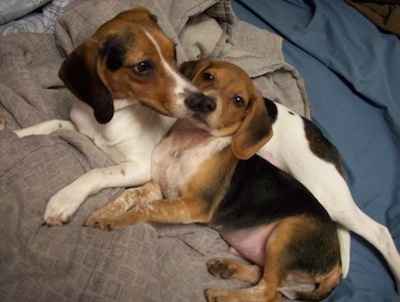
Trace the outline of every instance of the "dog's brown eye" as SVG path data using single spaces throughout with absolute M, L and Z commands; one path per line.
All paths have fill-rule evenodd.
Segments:
M 245 104 L 243 98 L 239 96 L 236 96 L 233 98 L 233 102 L 236 107 L 243 107 Z
M 214 80 L 214 76 L 211 74 L 206 72 L 204 73 L 203 74 L 203 79 L 208 82 L 213 82 Z
M 153 64 L 149 61 L 143 61 L 139 63 L 135 65 L 134 65 L 132 69 L 133 69 L 134 73 L 141 76 L 150 74 L 153 70 Z

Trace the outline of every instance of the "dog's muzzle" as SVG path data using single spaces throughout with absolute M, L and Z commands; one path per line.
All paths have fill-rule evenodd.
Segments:
M 195 94 L 190 94 L 185 100 L 185 105 L 191 110 L 197 113 L 205 113 L 214 111 L 216 108 L 216 104 L 214 100 L 212 98 L 208 97 L 202 93 L 193 93 Z

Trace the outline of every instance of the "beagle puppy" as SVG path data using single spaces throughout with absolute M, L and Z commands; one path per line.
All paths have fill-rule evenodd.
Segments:
M 87 197 L 105 188 L 114 187 L 127 187 L 140 185 L 150 180 L 151 154 L 153 149 L 176 120 L 167 116 L 182 117 L 197 112 L 208 111 L 213 103 L 206 97 L 188 80 L 179 73 L 176 64 L 175 42 L 165 35 L 156 22 L 156 17 L 144 8 L 140 7 L 132 10 L 122 12 L 102 26 L 71 53 L 62 64 L 59 74 L 66 86 L 77 98 L 72 107 L 70 114 L 71 121 L 52 120 L 14 132 L 20 137 L 31 135 L 48 134 L 59 129 L 78 131 L 88 137 L 109 156 L 115 165 L 91 170 L 54 194 L 47 204 L 43 222 L 50 226 L 56 226 L 71 220 L 72 216 Z
M 392 272 L 397 286 L 397 292 L 400 293 L 400 256 L 389 230 L 362 212 L 353 199 L 346 181 L 345 170 L 339 152 L 323 135 L 316 125 L 280 104 L 264 98 L 265 109 L 268 117 L 264 120 L 268 123 L 259 135 L 267 135 L 270 139 L 258 150 L 257 154 L 292 176 L 305 186 L 323 206 L 337 225 L 341 254 L 342 276 L 346 278 L 350 265 L 350 231 L 355 233 L 362 237 L 375 247 L 383 256 Z M 205 93 L 209 94 L 201 79 L 202 75 L 207 69 L 212 60 L 206 59 L 201 61 L 183 64 L 182 70 L 201 90 L 205 89 Z M 237 151 L 235 155 L 241 159 L 248 159 L 248 154 L 239 150 L 246 150 L 247 141 L 233 140 L 231 145 Z M 232 69 L 231 64 L 226 63 L 223 68 L 225 72 L 222 76 L 225 81 Z M 223 94 L 224 90 L 217 92 Z
M 222 278 L 236 277 L 257 285 L 247 289 L 210 289 L 206 291 L 207 301 L 281 301 L 283 295 L 293 299 L 322 299 L 332 291 L 341 280 L 340 247 L 335 224 L 321 205 L 306 188 L 293 178 L 258 156 L 251 157 L 271 138 L 271 131 L 266 131 L 273 121 L 267 112 L 263 98 L 256 90 L 251 80 L 243 70 L 230 63 L 208 59 L 200 63 L 188 63 L 183 65 L 181 70 L 214 102 L 213 110 L 196 113 L 192 116 L 178 119 L 172 128 L 154 150 L 152 160 L 152 179 L 142 186 L 129 189 L 114 201 L 90 215 L 85 226 L 99 228 L 103 230 L 113 230 L 141 222 L 158 223 L 201 223 L 215 228 L 238 253 L 253 263 L 249 265 L 228 259 L 214 259 L 208 265 L 210 272 Z M 251 158 L 247 161 L 238 160 L 242 158 Z

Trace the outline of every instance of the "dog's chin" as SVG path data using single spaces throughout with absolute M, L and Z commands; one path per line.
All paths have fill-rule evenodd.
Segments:
M 208 123 L 205 118 L 200 115 L 196 114 L 195 114 L 191 116 L 190 115 L 189 119 L 192 124 L 196 127 L 200 129 L 202 129 L 208 132 L 211 130 L 208 124 Z
M 201 115 L 196 114 L 196 115 L 191 116 L 190 119 L 191 123 L 196 127 L 205 131 L 210 135 L 213 136 L 220 137 L 233 135 L 236 131 L 238 127 L 235 125 L 233 125 L 229 127 L 219 127 L 207 121 L 207 118 Z
M 210 135 L 220 137 L 233 136 L 236 131 L 231 128 L 232 127 L 227 127 L 225 128 L 209 129 L 208 131 Z

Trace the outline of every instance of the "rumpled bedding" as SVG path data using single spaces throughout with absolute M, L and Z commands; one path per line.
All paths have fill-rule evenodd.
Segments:
M 41 0 L 33 1 L 9 0 L 0 2 L 0 35 L 12 34 L 24 32 L 47 33 L 52 33 L 54 30 L 54 25 L 56 20 L 66 6 L 74 0 Z
M 234 0 L 233 5 L 238 17 L 259 27 L 275 32 L 284 38 L 283 47 L 285 59 L 297 69 L 304 79 L 312 108 L 312 118 L 337 147 L 343 156 L 349 183 L 354 199 L 361 209 L 374 219 L 388 227 L 400 251 L 400 168 L 400 46 L 398 36 L 381 31 L 358 11 L 344 1 L 318 0 L 282 0 L 278 1 L 258 0 Z M 350 275 L 342 282 L 327 300 L 338 302 L 396 302 L 400 300 L 396 292 L 393 278 L 381 256 L 368 244 L 357 236 L 352 236 Z
M 0 25 L 23 16 L 35 10 L 49 2 L 50 0 L 27 1 L 10 0 L 8 1 L 2 1 L 0 5 Z
M 94 0 L 81 1 L 75 0 L 55 23 L 54 34 L 17 34 L 0 37 L 0 115 L 6 119 L 7 125 L 0 135 L 0 301 L 204 301 L 204 289 L 217 286 L 247 286 L 241 282 L 220 280 L 208 274 L 205 263 L 212 258 L 222 256 L 236 257 L 227 252 L 227 245 L 216 232 L 206 227 L 197 225 L 159 226 L 141 224 L 113 232 L 107 232 L 83 227 L 84 220 L 91 212 L 118 196 L 124 189 L 105 189 L 87 199 L 71 222 L 61 227 L 50 228 L 41 225 L 46 203 L 53 194 L 90 169 L 110 165 L 112 161 L 87 138 L 77 132 L 59 131 L 47 136 L 33 136 L 19 139 L 12 130 L 55 118 L 67 119 L 74 97 L 64 86 L 58 75 L 59 68 L 66 55 L 101 25 L 121 11 L 141 5 L 147 6 L 158 17 L 159 25 L 177 42 L 178 62 L 210 55 L 225 59 L 240 65 L 253 77 L 258 88 L 268 97 L 284 104 L 303 115 L 310 117 L 310 108 L 302 79 L 294 68 L 285 62 L 281 51 L 282 41 L 280 37 L 239 21 L 232 10 L 230 0 L 198 0 L 112 0 L 108 1 Z M 212 41 L 204 32 L 205 23 L 213 29 Z

